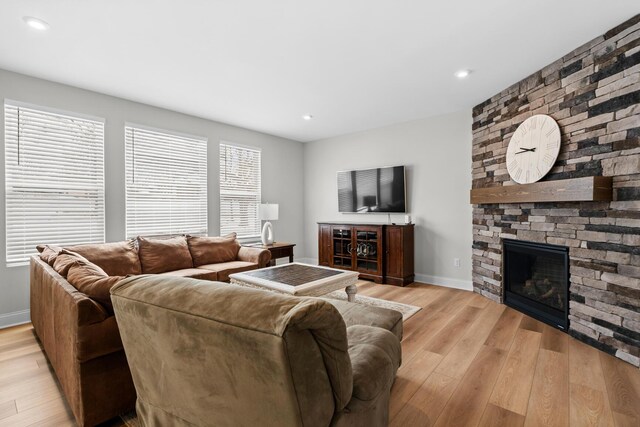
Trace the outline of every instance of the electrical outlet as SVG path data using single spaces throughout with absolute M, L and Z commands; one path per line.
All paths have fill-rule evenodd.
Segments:
M 458 258 L 454 258 L 454 259 L 453 263 L 455 267 L 460 267 L 460 259 Z

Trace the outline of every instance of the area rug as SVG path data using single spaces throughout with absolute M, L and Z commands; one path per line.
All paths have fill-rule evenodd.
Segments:
M 387 300 L 356 294 L 355 298 L 355 302 L 359 304 L 390 309 L 400 312 L 403 317 L 403 321 L 405 322 L 414 315 L 421 310 L 421 307 L 411 305 Z M 347 301 L 347 294 L 342 290 L 338 290 L 325 295 L 325 297 Z

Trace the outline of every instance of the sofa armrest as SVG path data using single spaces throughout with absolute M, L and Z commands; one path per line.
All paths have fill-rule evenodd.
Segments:
M 249 247 L 242 246 L 239 251 L 238 256 L 238 260 L 243 261 L 257 263 L 260 269 L 266 267 L 271 259 L 271 254 L 269 250 L 265 249 Z
M 347 333 L 349 344 L 349 353 L 353 370 L 353 390 L 352 399 L 348 406 L 353 411 L 368 409 L 378 401 L 379 397 L 388 395 L 401 362 L 401 347 L 400 342 L 394 334 L 382 328 L 360 325 L 355 325 L 347 328 Z

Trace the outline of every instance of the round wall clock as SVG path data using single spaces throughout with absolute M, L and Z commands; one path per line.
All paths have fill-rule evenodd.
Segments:
M 512 179 L 519 184 L 524 184 L 536 182 L 546 175 L 552 168 L 559 154 L 561 137 L 559 126 L 553 118 L 547 115 L 534 115 L 523 122 L 516 130 L 509 143 L 506 155 L 507 170 Z

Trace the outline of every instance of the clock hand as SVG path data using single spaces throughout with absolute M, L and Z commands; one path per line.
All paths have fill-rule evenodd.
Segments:
M 533 148 L 524 148 L 520 147 L 520 150 L 523 150 L 523 152 L 526 151 L 535 152 L 536 148 L 535 147 Z

